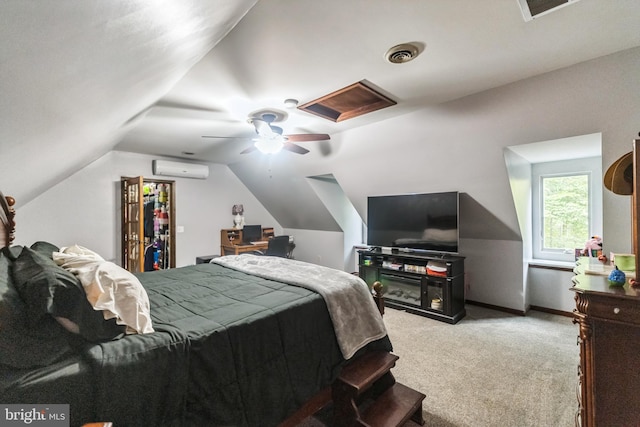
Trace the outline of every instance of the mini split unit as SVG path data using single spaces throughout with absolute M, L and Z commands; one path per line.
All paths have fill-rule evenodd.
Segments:
M 152 170 L 154 175 L 180 177 L 187 178 L 206 179 L 209 175 L 209 168 L 207 165 L 191 163 L 185 163 L 161 160 L 152 160 Z

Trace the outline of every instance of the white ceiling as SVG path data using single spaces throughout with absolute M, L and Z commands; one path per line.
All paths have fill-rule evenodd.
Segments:
M 410 112 L 414 109 L 448 101 L 611 53 L 640 45 L 640 33 L 637 29 L 640 5 L 637 0 L 582 0 L 529 22 L 523 19 L 518 0 L 401 0 L 350 0 L 262 0 L 257 3 L 230 33 L 139 119 L 117 148 L 123 150 L 183 157 L 183 152 L 193 152 L 195 159 L 231 163 L 242 158 L 238 153 L 252 143 L 253 129 L 245 120 L 252 111 L 267 108 L 283 109 L 290 115 L 281 125 L 289 133 L 309 132 L 335 134 L 344 130 Z M 296 98 L 302 104 L 361 80 L 367 81 L 398 102 L 395 106 L 347 121 L 334 123 L 297 110 L 285 110 L 283 99 Z M 399 65 L 386 62 L 383 55 L 391 46 L 412 41 L 425 48 L 415 61 Z M 204 139 L 203 135 L 241 137 L 246 139 Z M 314 141 L 299 144 L 313 150 Z
M 563 160 L 593 157 L 600 157 L 602 154 L 602 136 L 600 133 L 592 134 L 526 144 L 507 147 L 512 151 L 524 158 L 530 163 L 540 163 Z

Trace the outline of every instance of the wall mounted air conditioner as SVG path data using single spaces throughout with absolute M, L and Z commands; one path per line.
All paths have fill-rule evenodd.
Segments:
M 152 160 L 152 166 L 153 174 L 156 175 L 189 178 L 206 179 L 209 175 L 209 169 L 208 165 L 189 163 L 185 163 L 162 160 Z

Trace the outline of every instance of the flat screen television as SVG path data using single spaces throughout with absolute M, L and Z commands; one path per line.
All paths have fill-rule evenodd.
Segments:
M 411 194 L 374 196 L 368 197 L 367 227 L 367 245 L 375 247 L 382 247 L 401 248 L 413 250 L 432 251 L 452 253 L 458 253 L 459 239 L 459 192 L 443 192 L 439 193 Z

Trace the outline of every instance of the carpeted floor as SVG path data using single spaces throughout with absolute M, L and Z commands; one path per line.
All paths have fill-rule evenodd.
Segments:
M 385 312 L 385 323 L 399 361 L 392 371 L 396 380 L 427 395 L 422 405 L 426 427 L 530 427 L 550 426 L 554 427 L 573 426 L 577 403 L 576 393 L 579 352 L 576 339 L 578 331 L 571 318 L 533 311 L 524 316 L 518 316 L 471 305 L 467 305 L 467 316 L 456 325 L 452 325 L 389 308 Z M 326 413 L 305 421 L 303 427 L 323 427 L 327 425 Z

